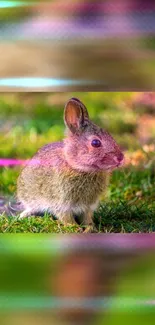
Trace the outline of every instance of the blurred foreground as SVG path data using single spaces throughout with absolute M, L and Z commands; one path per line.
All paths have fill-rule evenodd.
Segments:
M 0 4 L 1 35 L 0 33 L 0 57 L 1 61 L 0 72 L 0 89 L 7 91 L 16 91 L 30 89 L 36 91 L 44 90 L 63 91 L 128 90 L 146 91 L 154 89 L 155 81 L 155 9 L 154 1 L 150 0 L 145 3 L 139 0 L 134 1 L 129 0 L 109 1 L 97 0 L 93 1 L 89 0 L 69 0 L 65 1 L 59 0 L 54 0 L 50 1 L 15 1 L 8 1 L 3 1 L 3 6 Z M 33 79 L 24 79 L 27 78 L 39 78 L 39 80 Z M 48 80 L 40 80 L 40 78 L 48 78 Z
M 154 324 L 155 318 L 154 293 L 155 273 L 155 265 L 154 261 L 155 245 L 154 235 L 117 235 L 111 235 L 69 236 L 65 237 L 59 236 L 42 235 L 36 236 L 31 235 L 1 236 L 0 241 L 1 262 L 0 267 L 0 321 L 2 325 L 25 324 L 57 324 L 106 324 L 110 325 L 115 324 Z

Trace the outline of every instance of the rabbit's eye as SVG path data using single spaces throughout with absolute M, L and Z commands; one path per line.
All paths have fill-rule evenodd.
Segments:
M 97 139 L 94 139 L 91 143 L 92 146 L 97 148 L 101 146 L 101 141 Z

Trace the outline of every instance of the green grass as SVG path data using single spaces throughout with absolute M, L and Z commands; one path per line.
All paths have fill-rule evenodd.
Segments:
M 7 217 L 2 215 L 0 221 L 0 232 L 7 233 L 28 233 L 26 232 L 33 233 L 74 233 L 79 231 L 79 227 L 75 225 L 76 226 L 66 226 L 66 227 L 62 225 L 60 227 L 57 222 L 52 220 L 50 216 L 45 215 L 44 217 L 34 217 L 26 218 L 22 220 L 18 221 L 18 217 Z
M 155 194 L 155 177 L 154 170 L 150 168 L 151 169 L 140 170 L 134 167 L 114 172 L 110 184 L 106 201 L 102 201 L 98 211 L 95 212 L 94 219 L 97 228 L 99 232 L 120 232 L 124 233 L 143 232 L 155 232 L 155 204 L 154 200 Z M 52 217 L 47 214 L 43 217 L 34 217 L 26 218 L 22 220 L 18 220 L 18 217 L 10 216 L 9 217 L 2 214 L 0 220 L 0 232 L 6 232 L 17 233 L 21 232 L 46 233 L 77 233 L 81 232 L 83 228 L 77 225 L 73 226 L 67 226 L 60 225 L 57 221 L 52 219 Z M 8 169 L 4 169 L 2 182 L 3 184 L 3 193 L 9 196 L 15 193 L 16 186 L 14 182 L 18 174 L 18 170 Z
M 88 108 L 91 118 L 109 131 L 123 148 L 126 155 L 131 154 L 138 150 L 144 155 L 145 159 L 138 161 L 137 166 L 132 164 L 113 173 L 107 194 L 107 198 L 101 202 L 99 209 L 95 212 L 94 219 L 97 228 L 99 232 L 155 232 L 155 167 L 154 152 L 145 152 L 143 145 L 137 135 L 138 120 L 142 110 L 133 108 L 131 104 L 133 96 L 133 93 L 72 93 L 50 94 L 20 94 L 11 94 L 5 95 L 1 94 L 0 99 L 1 110 L 0 115 L 0 157 L 7 158 L 19 158 L 26 159 L 32 156 L 39 147 L 49 142 L 61 140 L 64 132 L 63 113 L 63 107 L 68 98 L 73 97 L 78 97 L 85 103 Z M 47 215 L 43 217 L 33 217 L 20 220 L 16 217 L 5 215 L 2 213 L 0 217 L 0 232 L 13 233 L 25 232 L 42 233 L 76 233 L 81 232 L 82 227 L 78 226 L 70 226 L 66 227 L 60 224 Z M 16 196 L 16 181 L 20 172 L 20 168 L 4 168 L 0 167 L 0 195 L 10 199 Z M 149 144 L 154 143 L 154 135 L 150 133 Z
M 113 233 L 146 233 L 155 231 L 155 205 L 148 208 L 146 204 L 143 204 L 139 206 L 131 205 L 126 202 L 121 202 L 115 203 L 111 201 L 109 204 L 103 204 L 95 214 L 95 222 L 98 232 Z M 8 217 L 1 215 L 0 222 L 0 232 L 7 233 L 28 233 L 26 232 L 35 233 L 81 233 L 84 228 L 77 225 L 73 226 L 67 226 L 59 225 L 56 221 L 52 220 L 50 216 L 45 215 L 44 217 L 33 217 L 27 218 L 20 220 L 16 217 Z

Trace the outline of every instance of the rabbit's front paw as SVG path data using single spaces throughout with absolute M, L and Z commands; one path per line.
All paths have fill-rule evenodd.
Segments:
M 76 223 L 74 218 L 72 214 L 68 213 L 67 215 L 67 213 L 62 215 L 57 216 L 58 219 L 57 222 L 60 226 L 61 225 L 63 224 L 65 226 L 73 226 L 78 224 Z
M 93 221 L 93 213 L 92 211 L 88 209 L 88 211 L 84 214 L 83 219 L 83 225 L 85 226 L 84 231 L 84 233 L 96 233 L 98 232 Z
M 97 233 L 98 231 L 96 227 L 94 226 L 96 225 L 90 225 L 88 226 L 87 226 L 83 232 L 84 233 Z
M 32 212 L 32 210 L 28 208 L 28 209 L 25 210 L 21 213 L 20 214 L 18 219 L 20 220 L 31 216 Z

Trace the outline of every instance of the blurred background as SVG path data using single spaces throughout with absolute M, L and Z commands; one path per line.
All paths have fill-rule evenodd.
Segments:
M 106 196 L 102 198 L 102 203 L 95 215 L 95 222 L 99 232 L 155 232 L 155 226 L 154 218 L 155 214 L 155 204 L 154 200 L 155 194 L 155 92 L 146 92 L 142 93 L 130 92 L 93 92 L 39 93 L 0 93 L 0 215 L 0 232 L 53 232 L 57 233 L 78 232 L 81 230 L 77 226 L 69 227 L 61 226 L 47 216 L 43 218 L 39 217 L 17 221 L 14 215 L 17 214 L 16 207 L 16 183 L 18 175 L 26 160 L 31 158 L 40 147 L 47 143 L 61 140 L 63 138 L 65 129 L 63 119 L 63 111 L 66 101 L 72 97 L 77 97 L 87 106 L 91 119 L 102 127 L 109 131 L 121 147 L 125 155 L 126 163 L 124 167 L 113 172 Z
M 153 90 L 155 83 L 155 5 L 153 0 L 149 0 L 146 2 L 139 0 L 119 0 L 115 1 L 103 0 L 68 0 L 64 1 L 60 0 L 43 1 L 1 1 L 0 6 L 0 20 L 1 24 L 0 43 L 0 58 L 1 62 L 0 71 L 0 89 L 5 90 L 25 90 L 28 88 L 34 90 L 72 91 L 119 90 Z
M 115 235 L 67 236 L 61 236 L 41 235 L 35 236 L 27 234 L 25 236 L 21 235 L 6 235 L 0 236 L 0 252 L 1 256 L 0 271 L 0 320 L 2 325 L 27 324 L 65 324 L 69 325 L 76 324 L 85 325 L 92 324 L 106 324 L 110 325 L 117 324 L 154 324 L 155 318 L 154 293 L 155 273 L 155 264 L 154 260 L 155 246 L 154 235 L 139 235 L 137 234 L 124 236 L 120 234 Z

